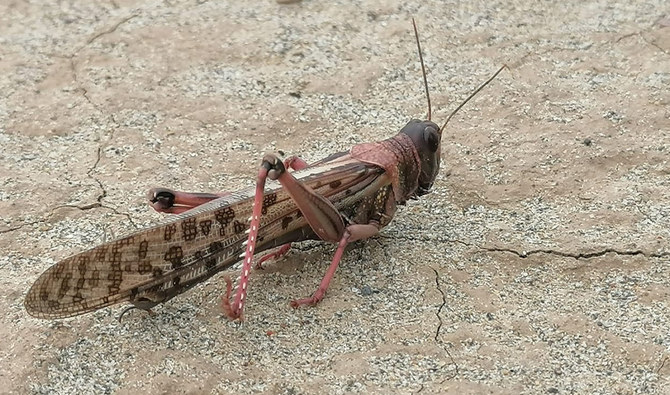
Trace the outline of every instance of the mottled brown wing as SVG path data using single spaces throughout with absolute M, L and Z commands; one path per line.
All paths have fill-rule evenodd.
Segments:
M 254 189 L 249 188 L 200 206 L 156 226 L 98 246 L 65 259 L 52 266 L 39 277 L 28 292 L 24 303 L 29 315 L 40 318 L 66 318 L 125 301 L 149 300 L 158 303 L 166 300 L 190 286 L 207 278 L 239 261 L 238 255 L 243 252 L 242 243 L 246 238 L 247 221 L 251 213 Z M 347 200 L 373 182 L 382 172 L 379 168 L 353 160 L 345 156 L 330 163 L 322 163 L 294 174 L 316 191 L 334 201 Z M 295 204 L 276 182 L 268 182 L 264 198 L 263 214 L 258 240 L 274 238 L 306 225 Z

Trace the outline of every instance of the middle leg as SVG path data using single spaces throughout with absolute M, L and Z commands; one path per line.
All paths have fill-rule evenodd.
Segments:
M 302 305 L 309 305 L 314 306 L 323 299 L 331 281 L 341 260 L 344 251 L 348 243 L 362 239 L 368 238 L 379 234 L 380 224 L 374 221 L 369 224 L 354 224 L 347 226 L 342 237 L 339 242 L 337 248 L 330 265 L 319 286 L 311 297 L 295 300 L 291 302 L 291 306 L 296 308 Z
M 230 192 L 210 193 L 189 192 L 177 191 L 167 188 L 152 188 L 147 193 L 147 198 L 151 207 L 157 211 L 172 214 L 179 214 L 218 198 L 230 195 Z M 301 170 L 309 166 L 304 160 L 297 156 L 291 156 L 283 161 L 285 168 L 295 170 Z

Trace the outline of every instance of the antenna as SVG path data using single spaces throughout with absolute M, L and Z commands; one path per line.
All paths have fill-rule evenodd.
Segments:
M 453 116 L 471 99 L 478 93 L 493 80 L 497 77 L 497 75 L 505 69 L 510 69 L 505 63 L 497 72 L 481 85 L 462 102 L 449 116 L 445 122 L 439 130 L 440 135 L 444 129 Z
M 412 18 L 412 22 L 415 34 L 416 41 L 421 65 L 422 72 L 425 88 L 428 106 L 428 110 L 427 119 L 429 122 L 431 119 L 431 104 L 425 68 L 420 43 L 419 36 L 416 24 L 414 18 Z

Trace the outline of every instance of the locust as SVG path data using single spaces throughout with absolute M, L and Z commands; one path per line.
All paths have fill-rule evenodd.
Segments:
M 267 260 L 280 257 L 289 250 L 292 243 L 308 240 L 323 240 L 337 245 L 333 258 L 319 286 L 311 296 L 292 301 L 291 306 L 314 305 L 323 299 L 348 243 L 376 236 L 392 219 L 398 206 L 427 194 L 432 187 L 440 168 L 442 132 L 459 109 L 497 76 L 506 66 L 502 67 L 455 109 L 440 127 L 431 120 L 431 105 L 425 68 L 416 23 L 412 19 L 428 104 L 427 120 L 412 119 L 394 136 L 382 141 L 355 145 L 347 152 L 338 152 L 309 165 L 296 155 L 283 160 L 278 153 L 268 153 L 262 159 L 255 186 L 229 193 L 191 193 L 156 187 L 148 192 L 149 203 L 157 211 L 176 215 L 157 225 L 97 246 L 56 263 L 39 276 L 28 292 L 24 302 L 27 312 L 36 318 L 55 319 L 71 317 L 123 302 L 132 303 L 131 307 L 148 311 L 241 261 L 242 269 L 235 288 L 230 277 L 225 276 L 226 291 L 222 299 L 222 311 L 232 320 L 242 320 L 255 253 L 276 249 L 260 259 L 257 266 Z

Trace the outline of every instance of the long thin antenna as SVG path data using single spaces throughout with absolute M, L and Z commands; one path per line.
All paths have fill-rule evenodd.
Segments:
M 414 29 L 417 46 L 420 60 L 425 88 L 428 106 L 428 110 L 427 119 L 429 122 L 431 119 L 431 115 L 432 111 L 431 108 L 431 104 L 425 68 L 420 43 L 419 36 L 416 24 L 414 18 L 412 18 L 413 27 Z
M 462 102 L 449 116 L 445 122 L 439 130 L 440 135 L 444 129 L 453 116 L 471 99 L 478 93 L 486 86 L 497 77 L 497 75 L 505 69 L 509 69 L 505 63 L 497 72 L 481 85 Z

